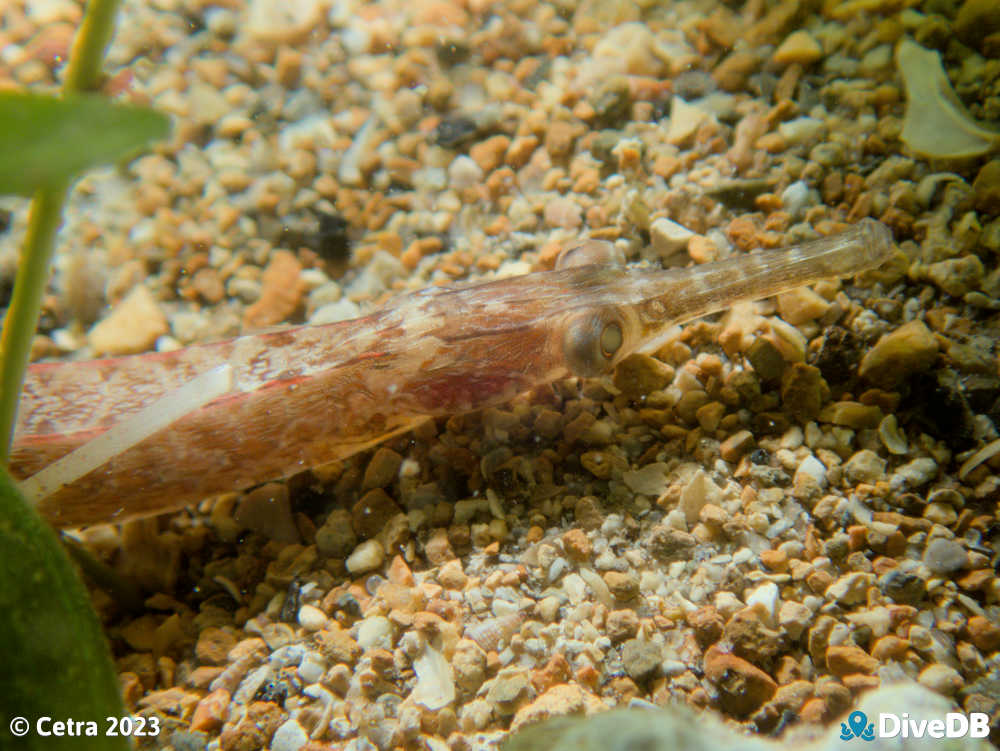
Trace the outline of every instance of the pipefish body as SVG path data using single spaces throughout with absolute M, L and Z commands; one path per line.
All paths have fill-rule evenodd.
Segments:
M 763 298 L 828 277 L 851 275 L 883 263 L 893 251 L 888 228 L 866 219 L 843 233 L 779 250 L 733 256 L 725 260 L 684 269 L 652 270 L 591 263 L 591 252 L 568 253 L 565 267 L 498 280 L 431 288 L 409 294 L 362 318 L 321 326 L 304 326 L 158 353 L 84 362 L 35 364 L 28 368 L 10 462 L 15 478 L 29 478 L 60 459 L 58 466 L 28 481 L 41 512 L 56 526 L 69 526 L 123 520 L 177 509 L 216 493 L 248 487 L 363 451 L 430 418 L 496 406 L 537 386 L 572 375 L 593 376 L 608 372 L 629 353 L 655 350 L 673 325 L 727 308 L 739 301 Z M 222 393 L 194 409 L 181 406 L 181 413 L 136 442 L 119 439 L 116 426 L 139 427 L 180 389 L 201 389 L 201 379 L 220 373 Z M 73 472 L 62 467 L 79 463 L 102 435 L 113 446 L 109 455 Z

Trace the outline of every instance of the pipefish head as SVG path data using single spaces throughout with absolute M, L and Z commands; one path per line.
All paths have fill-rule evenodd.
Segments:
M 586 239 L 563 248 L 554 265 L 557 270 L 576 269 L 571 285 L 577 296 L 575 302 L 576 311 L 570 314 L 564 326 L 561 343 L 564 360 L 571 373 L 581 377 L 593 377 L 610 371 L 627 351 L 629 341 L 633 336 L 635 326 L 628 311 L 615 303 L 616 291 L 620 289 L 625 261 L 623 251 L 612 243 L 594 239 Z
M 574 297 L 563 323 L 560 342 L 565 365 L 572 374 L 581 377 L 594 377 L 611 371 L 619 361 L 634 350 L 644 332 L 633 305 L 624 299 L 630 275 L 627 270 L 617 266 L 586 265 L 576 268 L 571 285 Z
M 590 376 L 607 372 L 625 356 L 636 351 L 654 351 L 670 337 L 674 325 L 729 308 L 737 302 L 764 298 L 829 277 L 852 275 L 881 263 L 893 254 L 892 236 L 887 227 L 868 219 L 844 231 L 780 249 L 730 257 L 713 263 L 681 269 L 658 269 L 582 267 L 567 284 L 573 310 L 561 335 L 565 364 L 576 375 Z
M 605 306 L 596 310 L 575 315 L 568 322 L 564 330 L 562 342 L 563 352 L 567 366 L 574 375 L 585 377 L 592 377 L 610 371 L 616 362 L 628 335 L 628 324 L 620 310 L 614 306 Z

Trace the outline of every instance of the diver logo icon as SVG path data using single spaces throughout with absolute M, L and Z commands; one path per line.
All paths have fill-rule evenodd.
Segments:
M 874 723 L 868 723 L 868 718 L 864 712 L 856 710 L 849 715 L 846 722 L 841 723 L 841 740 L 848 741 L 857 738 L 867 741 L 873 741 L 875 737 L 874 727 Z

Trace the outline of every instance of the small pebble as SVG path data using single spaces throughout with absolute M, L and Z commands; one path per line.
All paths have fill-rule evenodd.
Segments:
M 622 645 L 622 663 L 627 674 L 635 681 L 642 682 L 654 675 L 658 669 L 662 660 L 661 648 L 657 644 L 640 639 L 635 638 L 627 641 Z
M 134 288 L 125 299 L 120 302 L 109 315 L 94 326 L 87 337 L 95 354 L 115 356 L 143 352 L 152 348 L 158 337 L 168 334 L 169 328 L 167 320 L 149 290 L 143 284 Z
M 776 622 L 780 598 L 778 586 L 773 582 L 765 582 L 750 592 L 745 597 L 745 601 L 747 606 L 752 608 L 756 606 L 765 617 L 765 622 L 769 625 L 773 626 Z
M 633 600 L 639 595 L 640 584 L 637 576 L 631 572 L 624 573 L 616 571 L 609 571 L 604 575 L 603 579 L 611 593 L 619 601 L 625 603 Z
M 968 255 L 960 258 L 948 259 L 931 264 L 926 269 L 926 277 L 933 283 L 946 293 L 954 297 L 961 297 L 972 291 L 979 289 L 982 284 L 985 271 L 982 263 L 976 255 Z
M 668 485 L 667 476 L 667 465 L 659 462 L 648 464 L 637 470 L 628 471 L 623 474 L 622 479 L 631 491 L 635 493 L 657 497 L 665 491 Z
M 644 24 L 630 21 L 606 30 L 594 46 L 592 55 L 604 76 L 611 72 L 632 74 L 642 76 L 655 76 L 661 74 L 664 68 L 664 56 L 651 30 Z
M 376 615 L 367 617 L 358 624 L 357 635 L 357 645 L 364 649 L 383 648 L 393 648 L 393 627 L 391 621 L 383 616 Z
M 868 483 L 873 482 L 884 476 L 886 461 L 878 456 L 874 451 L 864 449 L 855 453 L 844 465 L 844 470 L 848 480 L 854 483 Z
M 296 719 L 290 718 L 280 726 L 276 730 L 271 740 L 270 747 L 271 751 L 299 751 L 309 740 L 309 736 Z
M 544 218 L 548 226 L 572 230 L 580 228 L 582 221 L 582 210 L 577 202 L 567 197 L 557 197 L 545 203 Z
M 685 486 L 681 493 L 679 507 L 683 512 L 688 523 L 693 524 L 698 521 L 700 513 L 705 505 L 710 503 L 717 505 L 722 501 L 722 491 L 703 470 L 699 469 Z
M 719 692 L 720 702 L 724 710 L 740 717 L 745 716 L 756 710 L 772 698 L 778 686 L 767 673 L 745 660 L 713 646 L 706 653 L 704 659 L 705 676 L 714 684 Z
M 1000 159 L 993 159 L 985 164 L 979 171 L 972 186 L 974 191 L 976 208 L 980 211 L 993 216 L 1000 214 Z
M 451 187 L 457 190 L 462 190 L 476 186 L 482 183 L 484 175 L 483 171 L 473 159 L 465 155 L 458 155 L 451 163 L 448 168 L 448 176 Z
M 936 537 L 927 544 L 923 556 L 923 562 L 932 573 L 940 575 L 950 575 L 968 566 L 968 555 L 963 545 L 954 539 Z
M 228 709 L 230 701 L 230 693 L 224 689 L 220 688 L 213 691 L 199 701 L 192 716 L 190 726 L 193 731 L 205 733 L 211 733 L 219 730 L 224 723 L 228 714 Z
M 287 319 L 299 306 L 305 291 L 305 285 L 301 277 L 302 266 L 294 254 L 286 250 L 277 250 L 261 276 L 262 285 L 259 299 L 245 310 L 242 323 L 246 329 L 260 329 L 275 325 Z
M 345 509 L 334 509 L 327 518 L 323 525 L 316 531 L 315 542 L 318 551 L 321 556 L 337 559 L 345 559 L 355 547 L 357 543 L 357 536 L 352 526 L 350 513 Z
M 709 115 L 699 107 L 689 104 L 678 97 L 674 97 L 672 101 L 668 132 L 666 138 L 668 143 L 680 146 L 689 141 L 700 126 L 708 119 Z
M 630 399 L 639 400 L 651 393 L 666 388 L 674 378 L 674 369 L 669 365 L 647 354 L 637 353 L 627 357 L 617 365 L 614 375 L 614 384 L 619 389 Z
M 813 142 L 821 138 L 825 130 L 825 126 L 821 121 L 808 117 L 801 117 L 782 123 L 779 127 L 779 132 L 788 145 L 794 145 Z M 790 184 L 781 194 L 783 208 L 794 217 L 800 216 L 810 200 L 810 190 L 807 184 L 802 181 L 797 181 Z
M 300 663 L 297 671 L 300 679 L 307 684 L 315 683 L 319 681 L 326 672 L 327 665 L 321 654 L 317 652 L 310 651 L 305 655 Z
M 906 323 L 880 338 L 876 344 L 863 357 L 858 370 L 860 376 L 883 388 L 892 388 L 904 381 L 912 374 L 925 371 L 931 367 L 937 358 L 938 350 L 938 341 L 922 321 L 915 320 Z
M 651 222 L 649 228 L 650 240 L 654 251 L 660 258 L 665 259 L 686 249 L 688 244 L 694 233 L 676 222 L 664 217 L 659 217 Z
M 813 618 L 813 614 L 808 606 L 789 600 L 783 603 L 778 614 L 778 622 L 792 640 L 796 640 L 805 632 Z
M 311 2 L 283 2 L 279 0 L 251 0 L 246 15 L 245 30 L 257 42 L 294 44 L 302 42 L 313 28 L 321 23 L 323 4 Z
M 1000 649 L 1000 624 L 992 622 L 984 616 L 977 615 L 969 618 L 966 626 L 971 641 L 983 654 L 988 654 Z
M 719 449 L 720 456 L 727 462 L 736 463 L 755 446 L 755 442 L 753 434 L 747 430 L 742 430 L 735 433 L 720 444 Z
M 797 485 L 800 481 L 801 477 L 804 482 L 804 477 L 808 477 L 812 479 L 820 489 L 826 486 L 827 467 L 814 456 L 809 455 L 801 462 L 796 470 L 793 481 Z
M 879 665 L 879 661 L 859 647 L 850 645 L 829 646 L 826 651 L 826 663 L 829 670 L 835 675 L 842 677 L 856 673 L 873 674 Z
M 395 478 L 404 458 L 396 452 L 386 447 L 380 447 L 374 453 L 366 468 L 362 483 L 362 490 L 365 491 L 386 486 Z
M 444 564 L 438 572 L 437 579 L 440 584 L 448 589 L 457 590 L 462 590 L 466 585 L 468 578 L 463 571 L 461 562 L 456 559 Z
M 385 555 L 382 545 L 376 540 L 372 539 L 365 541 L 358 545 L 345 562 L 346 568 L 352 575 L 356 575 L 377 569 L 384 563 Z
M 855 430 L 861 430 L 874 428 L 881 422 L 883 414 L 880 408 L 874 405 L 869 405 L 854 401 L 837 401 L 824 406 L 818 417 L 820 421 L 851 428 Z
M 949 697 L 954 694 L 966 684 L 960 673 L 952 667 L 941 664 L 932 664 L 924 669 L 918 676 L 918 683 L 936 692 Z
M 883 592 L 897 603 L 909 605 L 917 605 L 924 597 L 927 590 L 926 582 L 918 575 L 902 571 L 897 568 L 881 576 L 878 582 Z
M 230 651 L 236 644 L 236 638 L 229 630 L 216 627 L 210 627 L 203 630 L 199 636 L 195 648 L 195 654 L 200 662 L 211 664 L 224 664 Z
M 808 287 L 801 287 L 780 295 L 777 297 L 779 312 L 782 318 L 789 323 L 795 326 L 820 318 L 826 313 L 830 306 L 828 301 Z
M 890 414 L 884 417 L 880 422 L 878 428 L 879 436 L 884 446 L 893 454 L 898 456 L 907 454 L 909 450 L 908 442 L 905 434 L 899 427 L 896 415 Z
M 892 477 L 891 482 L 894 487 L 899 488 L 903 487 L 913 489 L 919 488 L 931 482 L 938 475 L 938 463 L 930 457 L 922 457 L 913 460 L 897 468 Z
M 298 622 L 304 629 L 311 632 L 318 631 L 326 625 L 328 619 L 325 613 L 320 609 L 311 605 L 303 605 L 298 612 Z
M 772 60 L 779 65 L 789 65 L 795 63 L 809 65 L 823 58 L 822 48 L 812 35 L 801 29 L 790 34 L 773 53 Z
M 835 601 L 843 605 L 854 605 L 865 601 L 868 588 L 876 582 L 873 574 L 862 572 L 853 572 L 841 576 L 828 587 L 824 593 L 827 599 Z

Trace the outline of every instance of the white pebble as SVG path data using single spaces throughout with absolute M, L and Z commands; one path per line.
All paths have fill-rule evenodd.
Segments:
M 950 696 L 964 685 L 964 681 L 960 673 L 953 668 L 943 664 L 932 664 L 923 670 L 918 677 L 919 683 L 941 694 Z
M 551 623 L 555 620 L 562 603 L 560 599 L 553 594 L 544 598 L 539 602 L 537 607 L 539 615 L 543 622 Z
M 318 631 L 326 625 L 328 619 L 326 614 L 320 609 L 312 605 L 303 605 L 298 612 L 298 620 L 301 626 L 308 631 L 313 632 Z
M 572 230 L 579 228 L 582 223 L 582 208 L 576 201 L 566 197 L 557 196 L 546 202 L 543 213 L 545 221 L 549 226 Z
M 807 475 L 813 478 L 820 487 L 825 487 L 827 468 L 815 456 L 809 455 L 800 463 L 796 471 L 796 477 L 800 474 Z
M 325 304 L 318 308 L 309 318 L 310 325 L 319 325 L 339 322 L 360 317 L 361 314 L 360 309 L 356 303 L 346 298 L 343 298 L 337 301 Z
M 744 605 L 733 593 L 726 591 L 720 591 L 715 595 L 714 602 L 716 608 L 724 618 L 728 618 L 743 607 Z
M 899 429 L 897 418 L 894 415 L 890 414 L 882 419 L 878 427 L 878 432 L 883 444 L 893 455 L 904 455 L 909 451 L 908 442 L 905 433 Z
M 290 718 L 276 730 L 271 741 L 270 749 L 273 751 L 299 751 L 309 740 L 308 735 L 295 718 Z
M 842 605 L 849 605 L 858 604 L 865 601 L 868 589 L 875 584 L 875 575 L 864 572 L 853 572 L 841 576 L 828 587 L 824 593 L 827 601 L 836 601 Z
M 856 625 L 863 625 L 871 629 L 872 637 L 876 639 L 886 635 L 889 631 L 892 624 L 892 615 L 888 607 L 882 606 L 878 606 L 868 610 L 861 610 L 855 613 L 850 613 L 846 615 L 847 620 Z
M 356 19 L 356 22 L 351 24 L 341 32 L 340 37 L 341 43 L 346 51 L 353 57 L 367 53 L 371 45 L 372 34 L 361 19 Z
M 518 603 L 512 602 L 502 599 L 494 598 L 491 604 L 491 611 L 495 616 L 500 617 L 510 615 L 519 612 L 520 608 Z
M 385 558 L 385 554 L 381 544 L 376 540 L 367 540 L 358 545 L 345 562 L 346 569 L 353 575 L 372 571 L 381 566 Z
M 801 216 L 807 207 L 813 203 L 808 185 L 804 182 L 800 180 L 792 183 L 782 192 L 781 199 L 783 208 L 794 218 Z
M 752 608 L 758 606 L 760 610 L 767 618 L 767 624 L 773 626 L 778 612 L 778 604 L 780 599 L 778 586 L 773 582 L 768 581 L 762 584 L 745 597 L 747 606 Z
M 317 683 L 325 673 L 327 666 L 323 656 L 315 652 L 309 652 L 304 657 L 298 668 L 298 674 L 300 679 L 306 684 Z
M 790 145 L 816 140 L 821 136 L 825 129 L 823 122 L 809 117 L 800 117 L 781 123 L 778 128 L 779 132 Z
M 563 590 L 571 603 L 576 604 L 582 603 L 586 596 L 587 588 L 585 581 L 576 573 L 572 573 L 563 578 L 562 585 Z
M 649 229 L 651 245 L 656 254 L 661 258 L 667 258 L 686 249 L 689 241 L 694 233 L 678 223 L 664 217 L 660 217 L 654 220 L 650 225 Z
M 375 648 L 385 648 L 392 649 L 392 642 L 393 630 L 391 622 L 385 616 L 369 616 L 360 622 L 358 627 L 357 642 L 360 646 L 366 649 Z
M 927 457 L 922 457 L 913 460 L 898 468 L 890 480 L 890 485 L 895 489 L 907 488 L 916 489 L 928 483 L 936 477 L 938 470 L 938 466 L 934 459 Z
M 412 661 L 417 680 L 410 697 L 415 702 L 422 705 L 432 712 L 444 707 L 454 701 L 456 693 L 451 665 L 441 653 L 427 644 L 422 652 Z
M 804 435 L 802 429 L 796 425 L 789 428 L 781 437 L 780 442 L 783 449 L 794 450 L 800 447 L 804 441 Z
M 687 531 L 688 527 L 685 514 L 681 509 L 673 509 L 663 518 L 663 523 L 669 528 L 683 531 Z
M 599 601 L 610 610 L 614 608 L 614 600 L 607 585 L 601 576 L 591 569 L 585 567 L 581 567 L 579 573 L 580 577 L 587 583 L 597 599 Z
M 882 477 L 887 463 L 871 450 L 863 449 L 854 454 L 843 466 L 848 480 L 855 483 L 872 482 Z
M 813 616 L 812 611 L 809 607 L 802 603 L 798 603 L 790 600 L 783 603 L 779 611 L 778 620 L 781 626 L 793 640 L 797 640 L 805 630 L 811 621 Z
M 466 155 L 459 155 L 453 160 L 448 169 L 449 180 L 451 187 L 457 190 L 462 190 L 476 186 L 483 180 L 483 171 L 475 161 L 470 157 Z
M 721 504 L 722 491 L 703 470 L 699 469 L 687 484 L 682 491 L 679 503 L 680 508 L 684 513 L 687 524 L 693 524 L 699 521 L 699 514 L 704 506 L 709 503 L 717 505 Z
M 665 491 L 668 485 L 667 476 L 668 465 L 661 462 L 649 463 L 638 470 L 626 471 L 621 478 L 633 493 L 658 497 Z
M 697 106 L 690 104 L 675 96 L 672 101 L 671 112 L 666 140 L 669 144 L 680 145 L 689 140 L 701 125 L 710 115 Z

